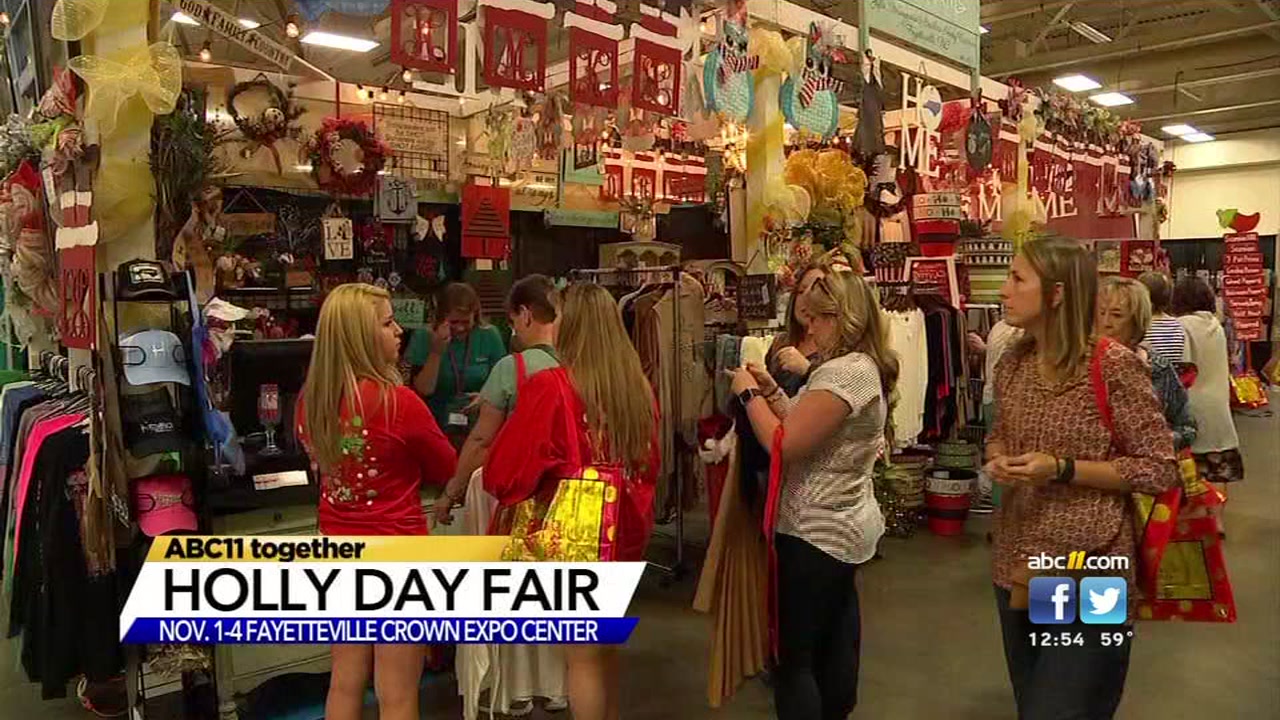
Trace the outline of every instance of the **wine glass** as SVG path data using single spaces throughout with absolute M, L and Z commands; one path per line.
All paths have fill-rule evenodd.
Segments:
M 277 384 L 269 383 L 260 385 L 258 400 L 258 419 L 263 424 L 266 435 L 267 442 L 260 454 L 267 456 L 274 456 L 282 454 L 281 448 L 275 442 L 276 427 L 280 421 L 279 388 Z

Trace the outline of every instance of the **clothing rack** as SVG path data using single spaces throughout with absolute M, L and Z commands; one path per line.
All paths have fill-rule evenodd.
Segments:
M 673 355 L 680 358 L 680 305 L 681 275 L 683 271 L 680 266 L 659 266 L 630 269 L 610 268 L 577 269 L 569 271 L 570 280 L 585 280 L 607 287 L 621 287 L 638 288 L 644 285 L 671 287 L 676 294 L 673 300 L 672 341 Z M 674 562 L 669 566 L 651 561 L 647 563 L 677 580 L 683 574 L 684 548 L 684 491 L 681 464 L 678 457 L 672 459 L 676 499 L 674 515 L 676 549 Z M 672 377 L 672 408 L 677 410 L 682 407 L 682 373 L 677 370 Z M 679 448 L 680 430 L 678 422 L 674 430 L 673 446 Z

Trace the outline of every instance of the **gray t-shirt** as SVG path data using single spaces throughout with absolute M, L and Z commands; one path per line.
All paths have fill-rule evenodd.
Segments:
M 836 432 L 804 457 L 787 465 L 782 489 L 777 531 L 805 540 L 843 563 L 862 563 L 871 559 L 884 529 L 883 518 L 873 491 L 873 469 L 876 458 L 883 445 L 887 403 L 882 394 L 878 369 L 870 357 L 861 353 L 852 353 L 825 362 L 812 372 L 808 382 L 793 402 L 799 402 L 807 392 L 827 391 L 844 401 L 851 411 Z
M 517 379 L 516 366 L 513 355 L 508 355 L 499 360 L 492 370 L 480 393 L 482 399 L 508 415 L 514 407 L 517 393 Z M 525 365 L 526 379 L 543 370 L 560 366 L 557 359 L 550 349 L 539 346 L 535 346 L 520 353 L 524 360 Z

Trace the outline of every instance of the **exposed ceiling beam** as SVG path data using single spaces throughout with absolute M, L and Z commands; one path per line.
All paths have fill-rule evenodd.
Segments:
M 1259 10 L 1270 20 L 1280 20 L 1280 13 L 1271 7 L 1269 3 L 1264 0 L 1255 0 L 1255 3 Z M 1280 42 L 1280 31 L 1269 31 L 1268 35 Z
M 1280 99 L 1273 99 L 1264 101 L 1224 106 L 1191 111 L 1186 111 L 1136 118 L 1132 119 L 1137 122 L 1146 122 L 1222 113 L 1280 105 Z
M 1130 90 L 1126 89 L 1125 94 L 1132 96 L 1165 92 L 1171 92 L 1176 90 L 1243 82 L 1280 75 L 1280 67 L 1232 74 L 1208 77 L 1185 81 L 1181 81 L 1171 84 Z
M 1124 24 L 1115 36 L 1114 41 L 1120 41 L 1125 39 L 1131 31 L 1138 23 L 1140 16 L 1136 13 L 1131 13 L 1129 20 Z
M 1050 21 L 1041 30 L 1029 46 L 1031 53 L 1035 52 L 1037 48 L 1054 28 L 1058 26 L 1063 17 L 1076 3 L 1074 2 L 1068 2 L 1060 8 Z
M 1141 53 L 1159 52 L 1210 43 L 1265 31 L 1280 27 L 1280 20 L 1276 20 L 1227 29 L 1216 32 L 1187 35 L 1167 41 L 1150 44 L 1144 44 L 1140 41 L 1132 43 L 1128 47 L 1107 52 L 1072 52 L 1069 58 L 1065 59 L 998 70 L 987 73 L 989 77 L 1001 78 L 1016 74 L 1029 74 L 1078 64 L 1082 62 L 1095 62 L 1118 59 Z
M 1041 2 L 1025 8 L 1013 11 L 998 13 L 991 15 L 985 15 L 981 17 L 981 23 L 988 25 L 1003 21 L 1026 16 L 1053 9 L 1062 5 L 1069 5 L 1074 3 L 1066 2 Z

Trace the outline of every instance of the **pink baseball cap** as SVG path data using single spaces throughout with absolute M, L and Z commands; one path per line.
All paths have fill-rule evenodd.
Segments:
M 177 475 L 162 475 L 135 480 L 132 486 L 132 492 L 138 524 L 145 535 L 153 537 L 177 531 L 194 531 L 198 529 L 198 521 L 195 509 L 195 500 L 191 482 L 188 477 Z

